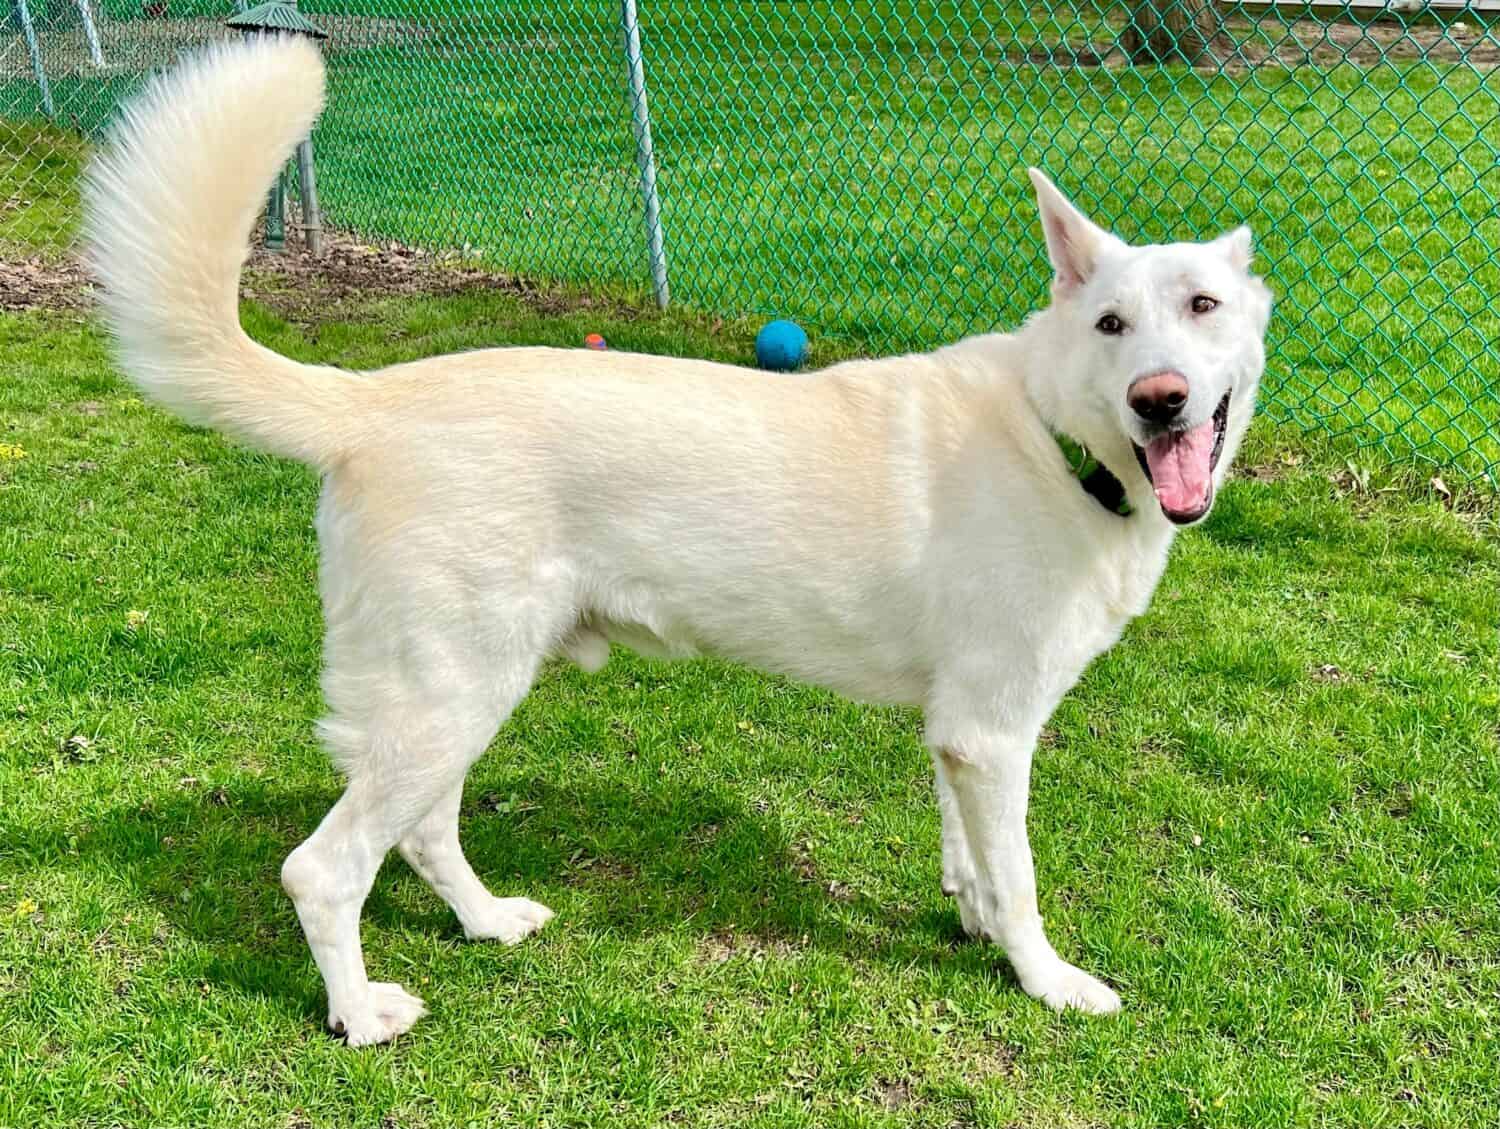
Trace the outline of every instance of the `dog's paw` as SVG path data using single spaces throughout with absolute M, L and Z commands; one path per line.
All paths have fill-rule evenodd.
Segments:
M 329 1015 L 328 1026 L 337 1035 L 341 1035 L 350 1047 L 385 1043 L 409 1030 L 426 1011 L 421 1000 L 407 993 L 398 984 L 375 982 L 368 985 L 368 992 L 357 1005 Z
M 1120 1010 L 1122 1003 L 1117 993 L 1098 979 L 1059 959 L 1043 972 L 1030 974 L 1022 979 L 1022 987 L 1031 996 L 1040 1000 L 1058 1012 L 1073 1009 L 1090 1014 L 1112 1014 Z
M 546 906 L 525 898 L 510 898 L 496 898 L 483 910 L 465 923 L 465 934 L 470 940 L 491 939 L 512 944 L 537 931 L 555 915 Z

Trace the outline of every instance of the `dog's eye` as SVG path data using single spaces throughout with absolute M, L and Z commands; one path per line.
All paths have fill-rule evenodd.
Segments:
M 1192 312 L 1196 314 L 1206 314 L 1217 308 L 1221 304 L 1218 300 L 1212 297 L 1200 294 L 1193 297 L 1191 303 Z
M 1118 335 L 1124 332 L 1125 324 L 1117 315 L 1110 313 L 1102 316 L 1096 323 L 1096 329 L 1100 332 L 1107 335 Z

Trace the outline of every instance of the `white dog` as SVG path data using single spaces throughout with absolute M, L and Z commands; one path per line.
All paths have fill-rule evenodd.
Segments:
M 869 700 L 922 706 L 943 822 L 943 887 L 958 900 L 964 929 L 1001 945 L 1025 990 L 1053 1007 L 1110 1013 L 1120 1002 L 1110 987 L 1059 958 L 1042 930 L 1025 823 L 1033 742 L 1062 695 L 1151 599 L 1177 526 L 1203 518 L 1253 412 L 1271 296 L 1250 272 L 1251 235 L 1243 228 L 1209 243 L 1130 247 L 1087 221 L 1039 172 L 1031 172 L 1055 278 L 1052 304 L 1014 333 L 976 337 L 926 355 L 851 362 L 805 376 L 771 375 L 713 363 L 620 353 L 513 347 L 437 357 L 364 375 L 292 362 L 250 341 L 237 322 L 237 278 L 265 189 L 321 109 L 324 71 L 316 48 L 299 39 L 219 45 L 155 81 L 133 104 L 88 178 L 86 230 L 123 368 L 144 393 L 191 420 L 316 467 L 325 479 L 317 516 L 326 635 L 324 743 L 349 780 L 344 795 L 281 871 L 329 993 L 329 1024 L 353 1045 L 384 1042 L 408 1029 L 424 1008 L 397 985 L 367 980 L 358 930 L 362 904 L 392 846 L 452 906 L 468 936 L 514 942 L 545 924 L 551 911 L 523 897 L 493 897 L 461 854 L 457 823 L 463 780 L 552 654 L 599 669 L 613 640 L 661 656 L 713 653 Z

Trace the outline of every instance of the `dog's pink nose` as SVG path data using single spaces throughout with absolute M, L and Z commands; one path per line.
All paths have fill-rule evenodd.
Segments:
M 1138 416 L 1149 422 L 1160 424 L 1168 423 L 1181 413 L 1188 400 L 1189 388 L 1186 378 L 1180 373 L 1168 370 L 1140 378 L 1131 384 L 1127 393 L 1127 404 Z

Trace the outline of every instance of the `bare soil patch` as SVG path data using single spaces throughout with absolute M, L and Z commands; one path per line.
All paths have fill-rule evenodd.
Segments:
M 1328 68 L 1345 63 L 1368 68 L 1393 63 L 1424 62 L 1440 66 L 1466 65 L 1485 72 L 1500 67 L 1500 34 L 1483 24 L 1459 21 L 1449 24 L 1426 23 L 1408 26 L 1394 21 L 1366 22 L 1266 17 L 1259 19 L 1236 16 L 1224 19 L 1214 40 L 1214 60 L 1206 59 L 1195 69 L 1209 73 L 1220 71 L 1239 73 L 1263 66 Z M 1048 66 L 1125 68 L 1131 65 L 1124 51 L 1110 40 L 1077 44 L 1040 44 L 1020 48 L 1008 43 L 1002 51 L 1007 62 Z
M 559 314 L 581 309 L 606 309 L 620 317 L 639 312 L 626 303 L 544 286 L 524 278 L 479 267 L 453 253 L 435 253 L 393 242 L 370 243 L 342 233 L 324 232 L 324 256 L 314 259 L 290 238 L 285 252 L 275 254 L 256 247 L 241 279 L 241 294 L 261 303 L 292 323 L 307 327 L 354 316 L 360 307 L 385 298 L 439 296 L 478 291 L 500 291 L 515 296 L 542 314 Z M 0 310 L 75 310 L 91 306 L 95 286 L 76 255 L 7 258 L 0 251 Z
M 1500 66 L 1500 39 L 1492 28 L 1472 23 L 1404 25 L 1394 21 L 1355 22 L 1306 19 L 1288 20 L 1264 19 L 1257 21 L 1234 19 L 1226 21 L 1219 52 L 1227 69 L 1241 69 L 1273 63 L 1285 66 L 1312 65 L 1326 67 L 1346 62 L 1367 68 L 1387 63 L 1425 62 L 1444 65 L 1462 64 L 1486 70 Z
M 168 65 L 184 51 L 239 34 L 226 28 L 221 19 L 185 18 L 165 16 L 127 20 L 99 19 L 96 24 L 104 66 L 96 65 L 81 23 L 70 15 L 65 22 L 37 26 L 39 44 L 50 80 L 71 78 L 104 79 L 117 75 L 137 73 Z M 426 26 L 410 20 L 311 13 L 313 19 L 329 34 L 328 50 L 367 48 L 398 43 L 420 43 L 432 34 Z M 32 74 L 30 55 L 19 46 L 0 53 L 0 79 L 29 80 Z M 233 9 L 226 3 L 226 15 Z
M 20 259 L 0 258 L 0 310 L 17 311 L 32 309 L 70 310 L 84 308 L 91 304 L 92 284 L 80 263 L 72 259 L 53 259 L 34 256 Z

